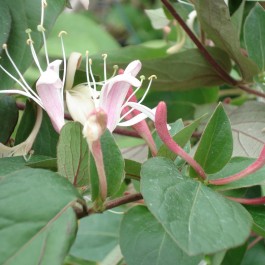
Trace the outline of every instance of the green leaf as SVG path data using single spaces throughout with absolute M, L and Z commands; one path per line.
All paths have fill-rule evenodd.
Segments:
M 9 139 L 17 123 L 18 119 L 18 110 L 16 106 L 16 102 L 15 102 L 14 98 L 7 96 L 0 96 L 0 115 L 1 119 L 0 126 L 0 143 L 6 143 Z
M 29 66 L 33 60 L 29 46 L 25 43 L 28 37 L 24 30 L 31 28 L 32 30 L 32 37 L 36 51 L 39 51 L 43 42 L 41 33 L 37 31 L 37 27 L 40 23 L 41 17 L 41 1 L 21 0 L 2 0 L 0 9 L 1 19 L 4 24 L 1 23 L 0 34 L 0 41 L 1 53 L 3 43 L 7 43 L 9 52 L 21 73 L 23 73 Z M 49 31 L 58 15 L 60 14 L 65 4 L 65 0 L 60 0 L 56 1 L 48 1 L 48 5 L 45 11 L 45 16 L 44 25 L 47 31 Z M 9 76 L 2 71 L 0 71 L 0 88 L 5 89 L 11 87 L 14 82 Z M 1 65 L 16 76 L 15 71 L 10 62 L 2 50 L 1 57 Z
M 207 254 L 213 253 L 241 245 L 246 241 L 250 233 L 252 222 L 251 217 L 244 207 L 239 204 L 227 199 L 201 183 L 190 178 L 183 177 L 177 169 L 172 161 L 164 158 L 152 158 L 143 164 L 141 174 L 141 190 L 146 204 L 151 212 L 161 224 L 165 230 L 177 243 L 180 248 L 190 255 Z
M 217 186 L 213 187 L 217 190 L 226 190 L 235 189 L 254 186 L 255 185 L 261 185 L 265 184 L 265 168 L 263 167 L 254 173 L 250 174 L 245 178 L 243 178 L 225 185 Z M 237 157 L 233 157 L 229 162 L 222 170 L 214 174 L 210 175 L 207 176 L 209 180 L 226 178 L 227 177 L 237 173 L 241 171 L 246 168 L 255 161 L 255 159 L 249 158 Z
M 75 242 L 71 248 L 70 253 L 72 256 L 80 258 L 87 260 L 99 262 L 103 260 L 119 243 L 119 228 L 122 216 L 122 215 L 117 214 L 106 211 L 102 214 L 97 214 L 81 219 Z
M 119 189 L 124 178 L 124 167 L 125 167 L 123 158 L 121 153 L 116 143 L 114 138 L 110 132 L 107 129 L 103 135 L 102 135 L 100 140 L 103 156 L 105 172 L 107 180 L 107 184 L 108 196 L 113 196 Z M 90 153 L 90 179 L 92 194 L 92 201 L 99 199 L 99 188 L 98 175 L 94 159 Z
M 25 158 L 21 156 L 11 157 L 5 157 L 0 159 L 0 176 L 4 176 L 5 175 L 13 172 L 19 170 L 27 168 L 28 165 L 31 166 L 31 164 L 38 163 L 41 161 L 44 161 L 48 158 L 44 156 L 40 156 L 32 155 L 29 160 L 25 160 Z
M 31 159 L 30 162 L 25 163 L 27 164 L 25 165 L 32 168 L 36 168 L 47 169 L 57 172 L 58 171 L 57 164 L 57 159 L 55 158 L 50 158 L 46 157 L 48 158 L 43 158 L 42 160 L 34 162 Z
M 265 143 L 264 133 L 263 130 L 265 127 L 265 118 L 264 114 L 265 110 L 265 104 L 260 102 L 247 102 L 235 110 L 228 116 L 230 120 L 233 134 L 233 140 L 234 144 L 233 151 L 233 156 L 259 157 L 258 156 Z
M 33 145 L 32 149 L 34 150 L 34 155 L 43 155 L 51 157 L 56 157 L 57 148 L 57 144 L 59 136 L 57 132 L 54 129 L 48 116 L 44 110 L 43 114 L 43 118 L 42 122 L 41 127 Z M 30 134 L 34 125 L 36 119 L 35 114 L 35 106 L 31 103 L 27 102 L 25 111 L 24 112 L 17 131 L 15 142 L 16 145 L 26 140 Z
M 137 162 L 133 160 L 126 159 L 124 160 L 125 162 L 125 172 L 127 177 L 131 179 L 134 179 L 139 180 L 140 177 L 141 163 Z
M 77 200 L 82 201 L 82 198 L 69 182 L 64 178 L 53 172 L 39 169 L 24 169 L 1 177 L 0 188 L 0 209 L 1 213 L 0 224 L 0 264 L 23 264 L 32 265 L 40 263 L 45 264 L 61 264 L 70 247 L 74 240 L 77 227 L 76 217 L 72 207 Z
M 265 30 L 264 26 L 265 22 L 265 12 L 263 8 L 257 3 L 253 9 L 252 9 L 247 18 L 245 22 L 244 29 L 244 34 L 245 42 L 248 54 L 251 59 L 256 62 L 256 63 L 259 67 L 260 71 L 264 71 L 265 69 Z
M 231 18 L 231 20 L 234 26 L 237 33 L 237 36 L 239 40 L 240 38 L 241 29 L 242 25 L 244 13 L 245 1 L 246 0 L 242 0 L 242 1 L 240 5 L 236 11 L 234 13 Z
M 174 141 L 177 143 L 178 143 L 179 146 L 184 147 L 190 139 L 193 133 L 199 125 L 203 117 L 201 117 L 182 129 L 173 136 Z M 175 160 L 177 156 L 174 152 L 170 151 L 165 144 L 159 148 L 158 153 L 157 155 L 160 156 L 166 157 L 172 159 L 170 160 Z
M 241 264 L 239 265 L 264 265 L 265 255 L 264 246 L 264 242 L 261 241 L 253 247 L 247 251 L 246 252 L 243 260 Z
M 120 237 L 120 243 L 122 252 L 128 265 L 147 265 L 151 264 L 162 265 L 166 264 L 169 265 L 197 265 L 203 257 L 201 256 L 190 257 L 178 247 L 177 243 L 170 237 L 163 227 L 148 210 L 145 206 L 137 206 L 130 209 L 125 215 L 121 224 Z
M 217 0 L 213 1 L 209 0 L 200 0 L 195 2 L 195 6 L 198 13 L 198 17 L 200 21 L 203 28 L 209 37 L 215 42 L 216 46 L 226 51 L 233 60 L 239 65 L 243 80 L 252 81 L 253 77 L 258 73 L 258 66 L 249 59 L 241 54 L 240 47 L 240 42 L 235 28 L 231 20 L 228 8 L 223 0 Z
M 231 129 L 229 120 L 221 104 L 219 104 L 210 119 L 202 135 L 195 154 L 194 159 L 201 165 L 207 174 L 214 173 L 222 169 L 227 163 L 230 159 L 232 154 L 233 148 L 233 142 Z M 195 174 L 193 170 L 191 170 L 192 174 Z
M 222 265 L 232 265 L 230 264 L 237 265 L 242 265 L 242 261 L 246 252 L 247 248 L 247 244 L 245 244 L 236 248 L 229 249 L 226 253 L 224 258 L 221 264 Z
M 56 58 L 61 57 L 61 44 L 58 38 L 58 32 L 63 30 L 67 32 L 67 35 L 64 39 L 64 44 L 67 57 L 74 51 L 79 53 L 84 54 L 86 50 L 89 50 L 90 54 L 98 52 L 107 52 L 111 50 L 119 48 L 119 45 L 111 35 L 99 25 L 94 22 L 91 18 L 87 16 L 87 12 L 79 13 L 72 12 L 70 13 L 67 12 L 60 15 L 56 22 L 52 31 L 49 37 L 47 44 L 49 48 L 49 54 Z
M 152 84 L 152 90 L 163 91 L 173 91 L 177 90 L 184 91 L 205 86 L 214 86 L 224 84 L 224 82 L 208 62 L 204 58 L 198 50 L 199 49 L 191 49 L 172 55 L 166 55 L 164 50 L 158 50 L 158 51 L 158 55 L 153 56 L 157 49 L 146 48 L 139 46 L 131 47 L 120 49 L 109 54 L 108 58 L 109 72 L 112 72 L 112 66 L 116 64 L 120 67 L 125 68 L 128 64 L 130 62 L 136 58 L 142 61 L 142 69 L 140 73 L 141 75 L 150 76 L 155 74 L 158 78 Z M 215 59 L 219 62 L 221 66 L 229 72 L 231 68 L 231 64 L 229 58 L 225 52 L 217 48 L 209 48 L 209 51 Z M 103 76 L 102 65 L 102 56 L 101 55 L 92 56 L 93 62 L 93 70 L 95 74 Z M 148 81 L 144 81 L 144 86 L 147 86 Z
M 169 24 L 169 22 L 170 22 L 166 16 L 165 12 L 164 12 L 163 8 L 160 8 L 156 9 L 146 9 L 145 12 L 151 21 L 151 23 L 154 29 L 161 29 Z
M 263 205 L 255 206 L 251 206 L 247 205 L 245 207 L 251 215 L 253 219 L 253 226 L 252 228 L 254 232 L 264 237 L 265 237 L 265 206 Z
M 68 122 L 61 130 L 57 149 L 57 153 L 58 173 L 65 177 L 76 187 L 80 187 L 87 186 L 89 181 L 88 164 L 88 145 L 82 134 L 82 124 L 75 122 Z

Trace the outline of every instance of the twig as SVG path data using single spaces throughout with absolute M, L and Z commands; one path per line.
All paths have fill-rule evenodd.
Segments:
M 137 193 L 133 194 L 127 195 L 104 203 L 104 211 L 107 210 L 114 208 L 118 206 L 132 202 L 133 202 L 144 199 L 141 193 Z M 76 213 L 78 219 L 97 213 L 101 213 L 101 212 L 96 210 L 92 207 L 88 209 L 87 210 L 86 212 L 82 211 L 79 210 L 81 209 L 75 209 Z

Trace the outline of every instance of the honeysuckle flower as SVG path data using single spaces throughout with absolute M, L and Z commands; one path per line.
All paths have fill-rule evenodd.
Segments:
M 27 28 L 26 33 L 28 34 L 28 38 L 27 43 L 30 47 L 33 59 L 36 65 L 39 70 L 40 74 L 36 84 L 36 89 L 37 93 L 30 87 L 24 78 L 8 51 L 7 43 L 3 45 L 3 49 L 6 55 L 13 67 L 17 74 L 19 79 L 14 76 L 10 73 L 0 64 L 0 68 L 22 88 L 20 89 L 1 90 L 0 93 L 19 94 L 28 97 L 34 101 L 46 111 L 50 118 L 54 128 L 59 133 L 64 123 L 64 113 L 63 90 L 65 78 L 66 70 L 66 60 L 62 36 L 64 32 L 60 32 L 59 36 L 61 40 L 63 55 L 64 67 L 64 71 L 63 80 L 60 79 L 59 72 L 59 67 L 63 60 L 56 60 L 52 62 L 49 61 L 48 52 L 46 42 L 45 29 L 43 25 L 44 21 L 44 10 L 47 5 L 46 0 L 41 1 L 42 6 L 41 11 L 41 22 L 37 29 L 42 33 L 46 60 L 47 65 L 45 70 L 43 70 L 38 59 L 34 46 L 34 43 L 31 37 L 31 30 Z
M 126 68 L 123 73 L 115 76 L 115 72 L 111 78 L 107 79 L 106 66 L 106 60 L 107 56 L 103 54 L 104 64 L 104 82 L 96 82 L 93 76 L 92 67 L 92 60 L 89 60 L 87 52 L 86 57 L 86 63 L 87 83 L 78 85 L 70 90 L 68 85 L 66 92 L 66 100 L 68 109 L 73 119 L 79 122 L 85 126 L 87 119 L 92 111 L 96 108 L 104 110 L 108 117 L 107 122 L 107 127 L 112 133 L 117 126 L 131 126 L 140 122 L 148 117 L 154 120 L 155 114 L 155 109 L 151 109 L 141 104 L 143 100 L 150 88 L 154 76 L 150 76 L 150 81 L 147 89 L 141 101 L 137 102 L 132 102 L 129 97 L 126 101 L 126 97 L 131 86 L 137 88 L 131 96 L 135 95 L 142 85 L 143 79 L 139 80 L 136 77 L 141 68 L 141 62 L 138 60 L 131 62 Z M 123 121 L 127 113 L 122 115 L 122 110 L 127 107 L 131 107 L 130 111 L 137 110 L 141 113 L 128 120 Z M 97 86 L 101 86 L 102 90 L 98 90 Z M 79 65 L 77 63 L 73 65 Z

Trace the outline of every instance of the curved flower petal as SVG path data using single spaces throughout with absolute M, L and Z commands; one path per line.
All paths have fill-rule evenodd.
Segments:
M 133 102 L 128 102 L 126 105 L 131 107 L 135 109 L 140 111 L 141 113 L 135 116 L 127 121 L 121 122 L 118 123 L 119 126 L 131 126 L 138 123 L 142 121 L 148 117 L 152 120 L 154 121 L 155 120 L 155 116 L 156 108 L 151 109 L 141 104 Z
M 52 122 L 53 126 L 58 133 L 60 130 L 64 124 L 64 111 L 63 100 L 61 91 L 63 88 L 63 84 L 59 76 L 59 66 L 62 60 L 56 60 L 48 65 L 47 70 L 41 74 L 39 79 L 36 84 L 36 89 L 41 100 L 44 108 L 49 116 Z
M 133 61 L 128 65 L 124 71 L 124 74 L 130 74 L 135 77 L 139 72 L 141 69 L 142 65 L 140 61 L 138 60 L 134 60 L 136 61 Z
M 79 121 L 84 126 L 90 113 L 94 110 L 95 106 L 93 100 L 91 99 L 91 95 L 90 91 L 88 87 L 84 85 L 80 85 L 71 90 L 66 91 L 66 101 L 68 109 L 74 121 Z
M 103 109 L 108 115 L 108 121 L 107 128 L 112 132 L 118 124 L 123 104 L 127 94 L 130 87 L 131 86 L 137 87 L 141 85 L 141 82 L 130 74 L 123 74 L 116 76 L 104 85 L 102 89 L 99 103 L 99 107 Z

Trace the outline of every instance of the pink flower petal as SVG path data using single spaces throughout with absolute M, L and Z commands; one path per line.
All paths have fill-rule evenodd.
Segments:
M 140 61 L 138 60 L 136 60 L 132 62 L 126 67 L 125 71 L 124 69 L 124 74 L 130 74 L 135 77 L 138 74 L 141 69 L 142 65 Z
M 54 127 L 57 132 L 59 132 L 64 124 L 64 111 L 63 100 L 61 91 L 63 88 L 63 84 L 59 76 L 59 66 L 61 62 L 60 60 L 56 60 L 48 66 L 46 71 L 42 73 L 39 79 L 36 84 L 36 89 L 41 100 L 44 108 L 49 116 Z
M 108 115 L 108 121 L 107 128 L 112 132 L 117 125 L 119 121 L 123 104 L 129 89 L 131 85 L 136 87 L 141 85 L 140 81 L 131 75 L 126 74 L 122 74 L 116 76 L 104 85 L 102 89 L 101 94 L 99 105 Z

